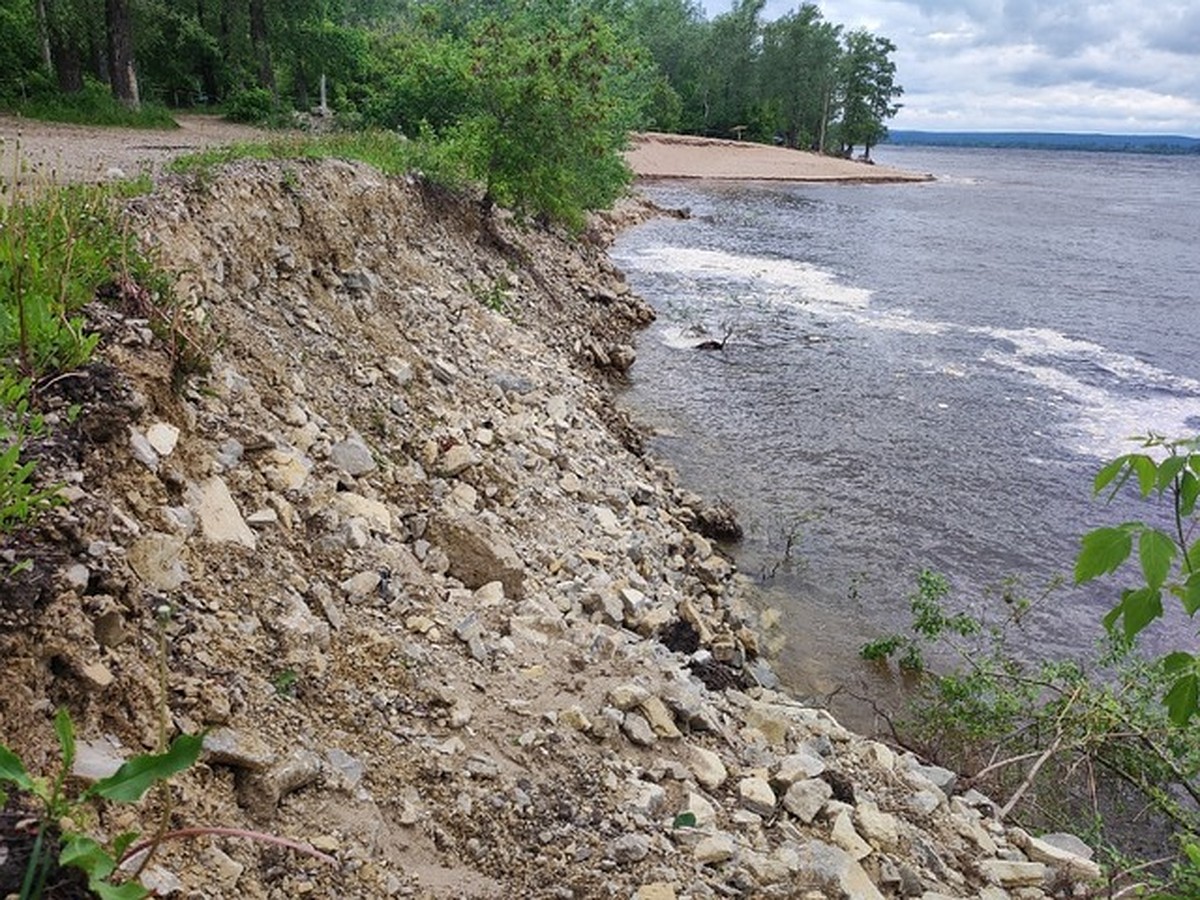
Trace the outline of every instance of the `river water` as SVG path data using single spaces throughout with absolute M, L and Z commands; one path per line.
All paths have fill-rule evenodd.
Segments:
M 1126 438 L 1151 431 L 1179 437 L 1200 431 L 1200 158 L 1038 151 L 879 147 L 879 163 L 936 175 L 928 184 L 842 185 L 659 182 L 643 188 L 660 205 L 690 208 L 692 218 L 653 220 L 622 235 L 611 253 L 634 287 L 656 307 L 660 318 L 642 336 L 625 403 L 658 433 L 652 449 L 675 464 L 688 487 L 732 501 L 748 533 L 735 552 L 743 572 L 761 577 L 764 603 L 780 609 L 786 644 L 776 664 L 793 687 L 813 694 L 873 677 L 856 657 L 862 641 L 908 626 L 907 598 L 922 567 L 944 572 L 954 586 L 955 602 L 984 615 L 1002 614 L 1002 586 L 1014 575 L 1030 594 L 1070 568 L 1083 530 L 1144 512 L 1131 502 L 1110 509 L 1091 497 L 1090 480 L 1103 460 L 1134 448 Z M 1029 618 L 1026 640 L 1035 653 L 1078 656 L 1089 652 L 1118 581 L 1096 587 L 1057 589 Z M 1188 646 L 1188 628 L 1175 621 L 1159 639 Z M 700 340 L 728 338 L 723 350 L 695 350 Z

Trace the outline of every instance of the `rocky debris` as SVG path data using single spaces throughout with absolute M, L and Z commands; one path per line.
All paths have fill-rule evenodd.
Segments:
M 0 631 L 0 738 L 31 760 L 52 756 L 51 709 L 69 706 L 82 739 L 147 750 L 158 743 L 157 657 L 160 634 L 167 650 L 169 727 L 207 735 L 202 763 L 172 780 L 174 821 L 264 829 L 316 845 L 338 858 L 338 868 L 246 842 L 171 844 L 155 857 L 185 896 L 272 898 L 304 896 L 389 897 L 984 897 L 995 900 L 1067 895 L 1096 872 L 1074 848 L 1007 829 L 981 795 L 956 795 L 953 775 L 848 732 L 830 716 L 774 688 L 758 649 L 748 585 L 716 546 L 699 501 L 645 455 L 596 370 L 628 366 L 631 333 L 651 315 L 596 246 L 498 220 L 487 227 L 521 252 L 500 256 L 485 238 L 477 206 L 409 179 L 386 179 L 364 165 L 239 163 L 211 181 L 169 183 L 133 209 L 138 228 L 177 272 L 191 321 L 207 321 L 222 338 L 207 375 L 172 394 L 167 350 L 107 339 L 100 352 L 114 375 L 84 401 L 80 422 L 119 422 L 63 464 L 72 502 L 45 517 L 48 577 L 24 581 L 23 621 Z M 139 826 L 128 811 L 105 810 L 101 825 L 113 834 Z M 507 317 L 475 299 L 502 282 Z M 110 313 L 105 335 L 128 330 Z

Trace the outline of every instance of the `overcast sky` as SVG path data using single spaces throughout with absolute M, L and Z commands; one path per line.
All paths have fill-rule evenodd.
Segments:
M 864 27 L 895 42 L 898 82 L 904 87 L 903 108 L 888 125 L 897 129 L 964 130 L 1025 130 L 1124 133 L 1169 133 L 1200 137 L 1200 0 L 939 0 L 824 0 L 818 3 L 826 20 L 851 28 Z M 769 21 L 799 7 L 799 0 L 768 0 L 763 17 Z M 729 10 L 732 0 L 702 0 L 710 16 Z

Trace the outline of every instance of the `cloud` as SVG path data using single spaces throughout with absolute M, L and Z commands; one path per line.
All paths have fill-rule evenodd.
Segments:
M 1200 135 L 1200 5 L 1193 0 L 1164 0 L 1150 11 L 1139 0 L 824 0 L 819 4 L 827 20 L 852 28 L 865 27 L 896 42 L 898 79 L 905 89 L 904 105 L 891 127 L 945 129 L 1108 131 Z M 797 8 L 799 2 L 768 0 L 763 16 L 770 20 Z M 728 10 L 731 0 L 708 0 L 709 15 Z

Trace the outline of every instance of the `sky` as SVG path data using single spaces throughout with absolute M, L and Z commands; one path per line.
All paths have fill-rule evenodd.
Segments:
M 825 20 L 852 28 L 863 27 L 896 43 L 897 82 L 905 88 L 902 110 L 887 124 L 894 129 L 940 130 L 1039 131 L 1200 135 L 1200 0 L 940 0 L 819 0 Z M 767 0 L 762 19 L 769 21 L 796 9 L 802 0 Z M 709 17 L 728 11 L 733 0 L 702 0 Z

